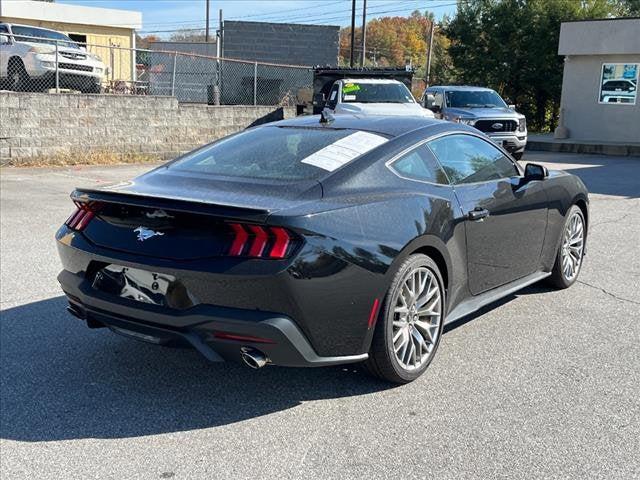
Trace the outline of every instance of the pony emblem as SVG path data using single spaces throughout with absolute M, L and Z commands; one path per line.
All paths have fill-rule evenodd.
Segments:
M 139 228 L 134 229 L 134 232 L 137 233 L 137 237 L 138 241 L 144 241 L 155 236 L 163 236 L 164 234 L 165 233 L 154 231 L 152 230 L 142 226 L 137 227 Z

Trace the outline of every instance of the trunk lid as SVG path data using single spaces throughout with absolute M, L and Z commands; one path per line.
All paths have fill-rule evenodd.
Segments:
M 82 232 L 91 242 L 102 247 L 141 255 L 178 260 L 193 260 L 227 255 L 237 234 L 230 224 L 238 222 L 247 225 L 264 225 L 269 215 L 277 211 L 320 199 L 323 191 L 316 180 L 288 183 L 265 181 L 232 180 L 181 172 L 172 172 L 162 168 L 131 181 L 94 189 L 77 189 L 72 196 L 75 201 L 92 202 L 96 210 L 95 216 Z

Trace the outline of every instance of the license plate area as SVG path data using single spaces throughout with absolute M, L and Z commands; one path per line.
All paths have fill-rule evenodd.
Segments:
M 172 307 L 172 303 L 169 298 L 169 294 L 176 289 L 177 282 L 174 276 L 162 273 L 158 273 L 119 265 L 113 264 L 104 267 L 97 272 L 92 283 L 94 289 L 113 295 L 143 303 Z

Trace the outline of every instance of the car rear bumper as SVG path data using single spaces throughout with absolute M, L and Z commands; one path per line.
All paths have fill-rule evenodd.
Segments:
M 70 313 L 83 320 L 92 328 L 108 327 L 117 332 L 139 340 L 166 346 L 185 346 L 194 348 L 211 361 L 241 361 L 241 347 L 250 347 L 260 351 L 275 365 L 298 367 L 322 366 L 360 362 L 367 358 L 367 354 L 340 356 L 318 356 L 294 320 L 279 314 L 202 304 L 185 311 L 175 311 L 167 308 L 120 298 L 95 290 L 84 276 L 64 270 L 57 277 L 68 299 Z

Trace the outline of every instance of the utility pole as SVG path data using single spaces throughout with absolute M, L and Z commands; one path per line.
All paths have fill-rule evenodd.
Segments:
M 435 23 L 431 20 L 431 24 L 429 36 L 429 44 L 427 57 L 425 77 L 425 82 L 427 88 L 430 84 L 430 76 L 431 64 L 433 44 L 433 40 L 435 27 Z
M 355 18 L 356 4 L 356 0 L 352 0 L 351 26 L 351 34 L 350 57 L 350 67 L 354 67 L 354 55 L 355 33 Z
M 206 23 L 205 38 L 205 42 L 208 43 L 209 41 L 209 20 L 210 14 L 209 16 L 210 10 L 210 0 L 205 0 L 206 4 Z
M 223 49 L 224 45 L 224 38 L 223 17 L 223 13 L 222 9 L 219 9 L 219 44 L 220 44 L 219 51 L 219 55 L 221 58 L 224 57 L 224 53 Z
M 366 61 L 366 6 L 367 0 L 363 0 L 363 5 L 362 28 L 362 40 L 361 45 L 362 49 L 361 62 L 361 67 L 365 67 Z

